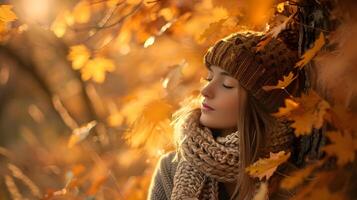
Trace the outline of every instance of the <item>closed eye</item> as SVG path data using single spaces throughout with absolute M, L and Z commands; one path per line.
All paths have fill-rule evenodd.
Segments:
M 233 86 L 229 86 L 222 84 L 223 87 L 228 89 L 235 88 Z M 207 81 L 211 81 L 213 79 L 207 78 L 203 78 Z

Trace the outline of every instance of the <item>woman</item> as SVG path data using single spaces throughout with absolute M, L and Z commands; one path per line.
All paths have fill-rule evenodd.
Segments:
M 203 100 L 201 108 L 193 109 L 184 114 L 176 114 L 175 121 L 177 138 L 177 149 L 162 156 L 155 171 L 151 182 L 148 199 L 252 199 L 258 186 L 258 181 L 248 176 L 245 172 L 245 168 L 253 163 L 259 158 L 268 156 L 269 152 L 288 151 L 292 153 L 291 162 L 295 159 L 294 134 L 289 121 L 283 118 L 276 118 L 270 115 L 284 105 L 284 99 L 290 95 L 299 96 L 305 79 L 302 72 L 293 67 L 298 60 L 298 54 L 291 42 L 285 42 L 287 37 L 279 36 L 258 50 L 257 46 L 264 38 L 263 34 L 255 32 L 242 32 L 232 34 L 216 42 L 207 52 L 204 57 L 204 63 L 208 70 L 207 84 L 201 91 Z M 263 85 L 276 85 L 283 76 L 287 76 L 291 72 L 299 74 L 295 80 L 284 89 L 264 90 Z M 269 194 L 271 198 L 285 198 L 281 192 L 275 192 L 274 183 L 270 183 Z M 270 180 L 274 181 L 278 175 L 274 175 Z

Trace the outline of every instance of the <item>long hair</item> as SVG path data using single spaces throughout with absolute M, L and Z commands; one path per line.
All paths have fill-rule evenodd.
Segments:
M 257 183 L 258 181 L 252 178 L 247 174 L 245 169 L 256 161 L 259 157 L 264 156 L 265 152 L 264 152 L 266 145 L 269 145 L 268 136 L 269 132 L 277 125 L 277 118 L 273 117 L 270 112 L 265 109 L 250 93 L 239 84 L 238 93 L 238 104 L 239 108 L 237 125 L 237 129 L 240 135 L 239 153 L 240 165 L 241 170 L 237 182 L 237 186 L 235 189 L 234 194 L 236 200 L 244 200 L 251 199 L 254 197 L 257 187 Z M 293 80 L 291 84 L 285 89 L 291 94 L 295 96 L 300 96 L 303 91 L 303 86 L 306 76 L 301 71 L 297 79 Z
M 239 144 L 240 152 L 240 168 L 241 168 L 236 188 L 233 195 L 236 196 L 236 200 L 252 199 L 254 195 L 256 187 L 256 181 L 250 177 L 245 171 L 246 166 L 247 167 L 256 161 L 260 155 L 260 149 L 265 145 L 264 141 L 266 133 L 268 130 L 270 125 L 274 124 L 274 119 L 257 101 L 251 94 L 246 91 L 243 87 L 239 86 L 238 93 L 238 100 L 239 108 L 237 125 L 237 129 L 240 135 L 240 146 Z

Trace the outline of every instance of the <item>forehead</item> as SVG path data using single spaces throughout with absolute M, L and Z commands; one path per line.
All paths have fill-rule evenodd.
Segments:
M 210 72 L 217 73 L 222 74 L 220 75 L 225 75 L 230 76 L 228 72 L 220 67 L 215 65 L 212 65 L 208 67 L 208 69 Z

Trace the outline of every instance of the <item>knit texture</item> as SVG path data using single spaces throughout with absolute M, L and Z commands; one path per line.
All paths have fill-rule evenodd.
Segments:
M 218 199 L 218 181 L 225 182 L 233 182 L 237 180 L 239 172 L 239 141 L 238 132 L 234 132 L 224 137 L 220 137 L 214 138 L 210 129 L 200 124 L 199 120 L 201 113 L 201 109 L 194 109 L 182 125 L 182 132 L 184 135 L 182 143 L 179 149 L 179 155 L 178 159 L 180 160 L 174 179 L 174 186 L 171 197 L 172 200 L 178 200 L 190 198 L 195 199 L 209 199 L 213 200 Z
M 224 137 L 219 136 L 214 138 L 210 129 L 200 124 L 199 120 L 201 113 L 200 109 L 194 109 L 188 114 L 181 127 L 182 139 L 181 143 L 178 147 L 176 157 L 172 158 L 175 162 L 168 163 L 161 160 L 155 173 L 150 191 L 150 199 L 160 199 L 165 198 L 174 200 L 177 199 L 219 199 L 219 192 L 218 182 L 233 182 L 238 179 L 239 169 L 239 136 L 238 132 L 234 132 Z M 292 130 L 288 121 L 281 120 L 277 120 L 275 125 L 267 134 L 268 144 L 262 152 L 274 152 L 282 150 L 289 151 L 292 142 L 293 134 Z M 172 190 L 168 189 L 172 187 Z
M 217 66 L 227 71 L 232 77 L 236 78 L 243 87 L 254 97 L 259 101 L 268 112 L 276 112 L 279 107 L 283 105 L 285 99 L 290 95 L 288 94 L 294 95 L 304 82 L 304 76 L 300 75 L 285 90 L 277 89 L 269 91 L 265 91 L 262 87 L 266 85 L 275 85 L 285 76 L 292 72 L 296 75 L 299 69 L 294 67 L 296 62 L 299 60 L 298 53 L 293 47 L 288 46 L 285 42 L 286 38 L 274 38 L 260 50 L 258 50 L 258 44 L 264 39 L 264 35 L 258 32 L 240 32 L 238 33 L 234 33 L 216 42 L 213 46 L 209 48 L 204 57 L 204 63 L 209 69 L 211 65 Z

